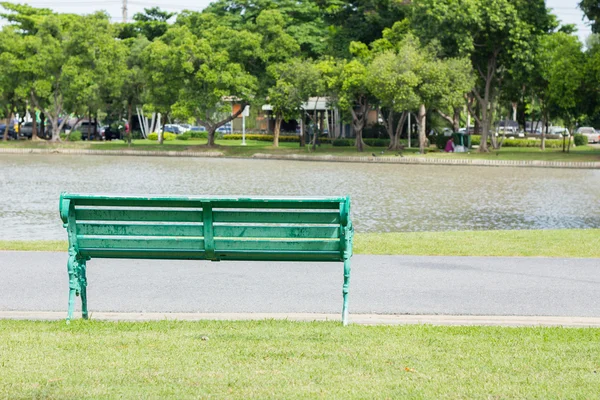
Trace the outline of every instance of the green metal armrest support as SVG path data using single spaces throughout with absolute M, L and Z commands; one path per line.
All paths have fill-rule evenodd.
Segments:
M 94 195 L 62 193 L 60 197 L 60 215 L 68 234 L 69 243 L 68 258 L 69 287 L 68 322 L 73 318 L 76 296 L 81 296 L 83 318 L 88 319 L 86 264 L 91 258 L 220 260 L 251 261 L 299 261 L 344 262 L 344 272 L 342 321 L 345 326 L 348 322 L 348 298 L 353 238 L 353 228 L 350 216 L 350 197 L 253 197 L 129 196 Z

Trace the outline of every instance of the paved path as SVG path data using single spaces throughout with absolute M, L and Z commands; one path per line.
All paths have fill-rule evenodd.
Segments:
M 350 293 L 350 312 L 356 314 L 412 314 L 558 316 L 579 317 L 600 317 L 600 259 L 496 258 L 469 257 L 354 256 Z M 94 259 L 88 263 L 88 293 L 90 312 L 122 312 L 267 313 L 339 313 L 341 308 L 342 263 L 266 263 L 124 260 L 108 260 Z M 66 253 L 32 252 L 8 252 L 0 252 L 0 311 L 65 311 L 67 303 Z

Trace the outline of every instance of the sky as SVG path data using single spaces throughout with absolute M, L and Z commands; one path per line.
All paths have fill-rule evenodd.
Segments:
M 85 14 L 98 10 L 105 10 L 110 14 L 113 21 L 121 21 L 123 0 L 106 0 L 102 1 L 84 0 L 23 0 L 18 2 L 30 4 L 32 6 L 39 7 L 50 8 L 58 12 L 65 12 Z M 186 9 L 200 11 L 210 3 L 210 0 L 156 0 L 152 1 L 132 0 L 127 0 L 128 8 L 128 19 L 130 20 L 135 13 L 142 12 L 144 8 L 157 7 L 169 11 L 179 11 Z M 581 40 L 585 43 L 585 38 L 591 33 L 590 29 L 582 19 L 583 15 L 582 11 L 576 7 L 579 0 L 546 0 L 547 6 L 552 9 L 562 23 L 576 24 L 578 28 L 578 33 Z

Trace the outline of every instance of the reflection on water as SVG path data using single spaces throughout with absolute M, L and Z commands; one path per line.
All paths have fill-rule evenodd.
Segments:
M 289 195 L 293 196 L 352 195 L 352 210 L 357 232 L 571 228 L 600 228 L 600 171 L 545 169 L 365 164 L 226 159 L 95 156 L 0 155 L 0 239 L 67 239 L 58 214 L 58 198 L 61 191 L 124 194 L 241 195 Z

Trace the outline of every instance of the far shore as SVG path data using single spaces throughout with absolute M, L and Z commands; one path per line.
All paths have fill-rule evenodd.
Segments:
M 428 148 L 425 154 L 421 154 L 414 148 L 397 151 L 389 150 L 385 147 L 369 147 L 363 152 L 357 152 L 354 147 L 338 147 L 323 143 L 312 152 L 310 146 L 300 147 L 298 143 L 282 142 L 279 147 L 275 147 L 269 142 L 249 140 L 244 147 L 240 140 L 218 140 L 215 147 L 207 147 L 205 139 L 185 141 L 175 140 L 159 145 L 156 141 L 135 140 L 130 147 L 123 141 L 97 142 L 66 142 L 52 143 L 44 141 L 16 141 L 0 142 L 0 154 L 50 154 L 73 155 L 114 155 L 137 156 L 194 157 L 214 157 L 311 161 L 372 163 L 409 164 L 458 165 L 530 167 L 600 169 L 600 146 L 580 146 L 573 148 L 567 153 L 555 148 L 542 151 L 538 148 L 526 147 L 509 147 L 480 154 L 475 148 L 463 153 L 446 153 L 432 147 Z

